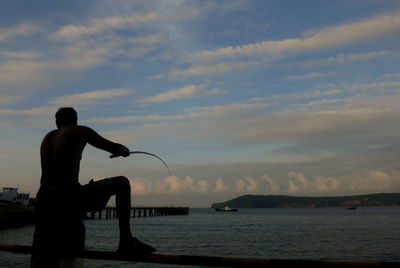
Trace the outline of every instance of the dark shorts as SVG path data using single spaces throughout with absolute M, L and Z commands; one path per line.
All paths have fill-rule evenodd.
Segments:
M 116 185 L 115 185 L 117 176 L 96 181 L 92 181 L 87 184 L 83 185 L 76 183 L 67 184 L 49 187 L 40 187 L 37 197 L 36 210 L 38 218 L 51 216 L 64 215 L 65 218 L 74 215 L 80 215 L 85 212 L 99 210 L 105 207 L 111 196 L 115 194 Z
M 111 196 L 115 194 L 115 177 L 109 178 L 96 181 L 91 181 L 87 184 L 81 186 L 79 196 L 80 194 L 80 200 L 82 204 L 82 210 L 86 212 L 86 211 L 90 211 L 99 210 L 105 207 L 109 200 Z

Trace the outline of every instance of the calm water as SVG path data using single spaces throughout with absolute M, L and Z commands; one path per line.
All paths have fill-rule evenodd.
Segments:
M 346 210 L 342 208 L 326 208 L 290 209 L 286 208 L 262 209 L 241 209 L 235 213 L 216 212 L 210 209 L 190 209 L 190 216 L 171 216 L 140 218 L 133 219 L 132 228 L 138 238 L 156 247 L 160 253 L 223 256 L 254 257 L 289 259 L 315 259 L 395 261 L 400 262 L 400 207 L 380 207 L 378 208 L 359 208 L 355 210 Z M 86 247 L 91 249 L 108 250 L 115 250 L 118 242 L 118 229 L 116 220 L 91 220 L 85 222 L 87 233 Z M 31 244 L 33 226 L 28 226 L 23 228 L 0 231 L 0 243 Z M 0 252 L 0 267 L 29 267 L 29 256 Z M 85 267 L 175 267 L 172 265 L 133 264 L 125 262 L 93 261 L 85 260 Z

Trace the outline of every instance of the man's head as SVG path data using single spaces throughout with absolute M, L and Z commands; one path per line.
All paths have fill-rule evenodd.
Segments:
M 55 115 L 56 119 L 56 124 L 58 129 L 59 128 L 65 126 L 73 125 L 77 125 L 77 112 L 71 107 L 61 107 L 63 108 L 59 108 Z

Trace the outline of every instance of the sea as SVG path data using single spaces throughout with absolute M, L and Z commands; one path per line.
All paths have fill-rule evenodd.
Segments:
M 190 208 L 190 215 L 176 216 L 165 216 L 133 218 L 131 222 L 131 228 L 135 236 L 141 240 L 157 248 L 157 253 L 188 255 L 239 257 L 278 259 L 329 260 L 373 261 L 400 262 L 400 207 L 360 207 L 355 210 L 348 210 L 339 208 L 276 208 L 240 209 L 236 212 L 217 212 L 210 208 Z M 118 243 L 118 229 L 117 220 L 113 219 L 85 220 L 86 232 L 86 248 L 93 250 L 116 250 Z M 34 225 L 29 225 L 24 227 L 4 230 L 0 230 L 0 243 L 7 243 L 23 245 L 31 245 Z M 170 265 L 113 261 L 85 260 L 85 267 L 107 268 L 116 267 L 183 267 L 178 265 Z M 29 255 L 0 252 L 0 267 L 29 267 Z

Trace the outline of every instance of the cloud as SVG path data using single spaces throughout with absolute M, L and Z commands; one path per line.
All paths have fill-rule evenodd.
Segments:
M 269 192 L 274 193 L 275 193 L 279 192 L 280 188 L 280 186 L 268 175 L 265 175 L 261 176 L 261 179 L 266 181 L 268 186 L 268 188 L 267 188 Z
M 176 89 L 171 90 L 154 96 L 145 97 L 140 99 L 139 101 L 142 102 L 157 103 L 180 99 L 184 98 L 199 97 L 203 97 L 215 95 L 219 95 L 223 91 L 217 88 L 207 90 L 203 85 L 186 85 L 186 86 Z
M 132 179 L 134 180 L 130 180 L 132 190 L 132 194 L 135 195 L 142 195 L 151 194 L 151 192 L 149 188 L 146 184 L 144 180 L 140 179 Z
M 217 178 L 216 182 L 215 183 L 215 187 L 214 191 L 219 193 L 227 191 L 229 188 L 224 182 L 221 178 Z
M 369 170 L 367 171 L 361 172 L 357 174 L 354 174 L 348 182 L 348 186 L 349 190 L 355 191 L 386 191 L 391 189 L 394 183 L 397 178 L 392 176 L 385 172 L 381 170 Z
M 290 194 L 301 193 L 323 193 L 336 192 L 340 190 L 341 184 L 338 179 L 332 178 L 326 178 L 322 176 L 316 176 L 312 179 L 307 179 L 302 172 L 289 172 L 288 177 L 290 178 L 288 182 L 289 186 L 288 190 Z
M 257 180 L 251 177 L 246 177 L 243 179 L 237 180 L 236 183 L 235 191 L 238 193 L 257 193 L 259 189 L 259 185 Z
M 188 108 L 176 114 L 158 114 L 138 116 L 125 116 L 96 118 L 85 121 L 109 124 L 123 122 L 145 122 L 142 126 L 110 132 L 113 137 L 125 137 L 124 140 L 150 139 L 158 137 L 156 133 L 164 133 L 164 136 L 177 137 L 195 142 L 211 138 L 214 142 L 223 140 L 225 144 L 237 145 L 254 144 L 264 144 L 267 148 L 271 144 L 280 144 L 277 148 L 284 150 L 289 150 L 296 155 L 303 154 L 318 154 L 329 151 L 333 152 L 362 151 L 373 146 L 377 141 L 372 141 L 367 137 L 379 137 L 388 133 L 397 133 L 398 129 L 397 125 L 393 124 L 400 115 L 400 110 L 398 104 L 400 97 L 396 88 L 397 80 L 375 83 L 378 88 L 369 88 L 369 83 L 342 85 L 341 89 L 318 90 L 302 93 L 290 93 L 286 95 L 278 95 L 266 98 L 262 97 L 258 98 L 254 102 L 232 103 L 221 105 Z M 388 95 L 377 96 L 376 91 L 383 92 L 379 87 L 386 89 L 393 89 Z M 347 94 L 338 98 L 334 96 L 338 94 Z M 300 101 L 294 104 L 292 100 Z M 338 85 L 331 85 L 333 89 Z M 267 99 L 271 102 L 262 102 Z
M 100 19 L 93 19 L 89 21 L 88 25 L 68 25 L 63 27 L 54 33 L 53 36 L 57 38 L 75 38 L 87 35 L 91 35 L 101 33 L 105 31 L 113 30 L 118 29 L 123 29 L 135 27 L 148 23 L 159 21 L 166 18 L 162 14 L 155 12 L 149 12 L 145 14 L 135 13 L 129 15 L 123 16 L 112 16 Z
M 0 42 L 9 41 L 18 37 L 28 36 L 31 35 L 35 34 L 40 31 L 40 27 L 36 24 L 35 23 L 27 22 L 28 23 L 23 23 L 7 28 L 0 28 Z
M 346 54 L 339 54 L 335 56 L 327 58 L 321 59 L 316 59 L 312 60 L 304 61 L 298 64 L 304 67 L 312 67 L 330 65 L 338 64 L 342 64 L 350 62 L 359 61 L 369 60 L 375 58 L 384 56 L 390 54 L 390 52 L 388 51 L 377 51 L 373 52 L 360 53 Z
M 43 107 L 28 109 L 14 110 L 16 109 L 0 109 L 0 115 L 25 115 L 29 116 L 42 115 L 54 114 L 57 109 L 56 107 L 52 106 L 48 107 Z
M 211 65 L 194 65 L 186 69 L 180 70 L 175 69 L 170 72 L 170 75 L 177 76 L 202 76 L 207 75 L 205 76 L 223 74 L 235 71 L 240 71 L 249 68 L 249 67 L 254 65 L 254 63 L 244 62 L 236 62 L 234 63 L 223 63 Z
M 400 78 L 400 73 L 393 73 L 389 74 L 385 74 L 384 77 L 387 78 Z
M 49 62 L 36 61 L 24 60 L 12 60 L 0 63 L 0 84 L 4 87 L 12 87 L 18 89 L 18 87 L 36 84 L 43 84 L 53 78 L 52 76 L 47 76 L 54 70 L 58 69 L 57 65 Z
M 95 47 L 81 46 L 75 44 L 70 46 L 61 48 L 58 59 L 48 55 L 42 55 L 38 58 L 35 58 L 36 55 L 30 52 L 18 52 L 19 56 L 14 52 L 8 53 L 8 56 L 14 56 L 9 59 L 0 63 L 0 84 L 4 87 L 11 87 L 20 90 L 19 88 L 22 87 L 29 86 L 31 91 L 34 85 L 39 85 L 42 87 L 51 81 L 55 81 L 62 76 L 65 76 L 66 73 L 82 71 L 84 69 L 104 64 L 110 54 L 111 48 L 104 45 L 100 45 Z
M 395 87 L 400 87 L 400 81 L 388 81 L 384 82 L 366 83 L 354 84 L 348 87 L 350 90 L 355 91 L 359 91 L 378 90 L 386 88 Z
M 34 51 L 11 51 L 7 52 L 7 51 L 5 52 L 0 52 L 0 56 L 2 56 L 11 59 L 29 60 L 33 59 L 37 59 L 41 57 L 41 53 Z
M 171 121 L 189 119 L 196 119 L 206 117 L 213 117 L 217 118 L 221 116 L 224 116 L 243 111 L 251 111 L 253 110 L 267 107 L 270 103 L 231 103 L 229 104 L 212 106 L 196 107 L 189 108 L 185 109 L 183 113 L 179 114 L 171 115 L 155 115 L 133 116 L 124 116 L 114 117 L 96 118 L 83 121 L 89 123 L 114 123 L 129 122 L 152 121 Z
M 288 194 L 295 195 L 311 194 L 326 195 L 330 193 L 335 194 L 340 192 L 363 193 L 369 193 L 373 192 L 386 191 L 395 185 L 395 178 L 392 176 L 380 170 L 366 170 L 361 172 L 353 170 L 353 173 L 335 177 L 330 177 L 318 175 L 307 177 L 301 172 L 296 172 L 290 171 L 288 174 L 287 187 L 283 190 Z
M 189 176 L 185 176 L 183 179 L 177 176 L 169 176 L 161 180 L 157 180 L 147 181 L 144 179 L 135 179 L 131 180 L 133 190 L 133 194 L 141 195 L 156 194 L 173 194 L 188 193 L 205 194 L 213 191 L 211 190 L 210 184 L 207 180 L 195 179 Z
M 20 97 L 22 96 L 10 95 L 0 95 L 0 105 L 5 104 L 9 104 L 14 102 L 22 98 Z
M 158 94 L 158 95 L 147 97 L 140 99 L 141 102 L 151 102 L 156 103 L 161 102 L 165 102 L 178 99 L 183 98 L 191 97 L 196 95 L 198 91 L 202 89 L 202 86 L 190 85 L 188 85 L 183 87 L 166 92 Z
M 29 50 L 25 51 L 4 51 L 0 53 L 5 58 L 0 63 L 0 82 L 2 86 L 7 87 L 19 88 L 29 85 L 31 90 L 35 84 L 43 86 L 50 82 L 60 82 L 61 78 L 70 77 L 71 74 L 77 73 L 111 62 L 118 66 L 124 64 L 128 61 L 121 60 L 121 57 L 125 58 L 141 57 L 154 50 L 157 44 L 162 43 L 162 35 L 149 35 L 133 37 L 123 37 L 112 35 L 105 35 L 94 38 L 89 38 L 85 40 L 78 40 L 71 42 L 62 42 L 51 40 L 42 41 L 41 45 L 45 48 L 38 52 Z M 129 64 L 133 64 L 130 60 Z
M 345 175 L 336 177 L 316 176 L 312 176 L 312 178 L 308 178 L 301 172 L 289 172 L 288 177 L 289 177 L 288 184 L 288 192 L 291 194 L 303 194 L 305 193 L 320 194 L 344 192 L 361 193 L 367 193 L 385 191 L 390 191 L 390 189 L 396 185 L 396 179 L 397 173 L 393 174 L 390 174 L 381 170 L 370 170 L 356 171 L 349 175 Z
M 126 96 L 130 94 L 130 90 L 125 88 L 121 88 L 117 89 L 113 89 L 93 91 L 73 94 L 56 98 L 51 101 L 51 103 L 62 106 L 72 105 L 95 104 L 101 100 L 105 100 L 109 101 L 110 97 L 111 98 Z
M 288 100 L 295 101 L 305 99 L 316 98 L 332 96 L 344 93 L 344 90 L 340 89 L 330 89 L 326 90 L 315 90 L 296 93 L 296 92 L 288 94 L 283 94 L 273 95 L 265 97 L 255 97 L 250 99 L 249 101 L 252 102 L 264 102 L 268 100 L 269 101 L 283 101 Z
M 103 33 L 118 30 L 130 30 L 157 22 L 163 22 L 164 24 L 174 22 L 190 19 L 197 16 L 198 12 L 196 9 L 190 8 L 180 9 L 184 12 L 176 12 L 170 13 L 166 10 L 154 12 L 155 11 L 147 12 L 136 12 L 126 15 L 119 15 L 102 18 L 97 18 L 89 20 L 86 24 L 73 24 L 62 27 L 53 34 L 53 38 L 60 39 L 74 39 Z
M 223 58 L 258 57 L 256 56 L 271 57 L 280 57 L 289 54 L 305 52 L 337 47 L 378 38 L 385 35 L 394 34 L 400 30 L 400 13 L 376 16 L 366 20 L 323 29 L 311 32 L 302 37 L 298 37 L 275 41 L 267 41 L 239 46 L 232 46 L 210 50 L 205 50 L 191 54 L 191 57 L 196 58 L 213 60 Z
M 314 72 L 303 75 L 295 76 L 287 76 L 287 79 L 294 80 L 305 80 L 310 79 L 323 78 L 331 76 L 336 75 L 336 72 L 329 72 L 325 73 L 319 72 Z

